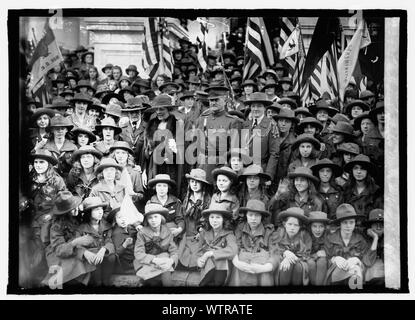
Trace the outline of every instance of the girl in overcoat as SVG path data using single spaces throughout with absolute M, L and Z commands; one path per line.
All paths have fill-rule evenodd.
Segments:
M 247 202 L 251 199 L 256 199 L 262 201 L 267 207 L 268 205 L 269 199 L 265 192 L 265 182 L 271 180 L 270 176 L 264 173 L 262 167 L 255 164 L 253 164 L 244 169 L 243 173 L 239 177 L 239 179 L 242 183 L 239 194 L 239 200 L 241 206 L 246 206 Z
M 147 202 L 147 204 L 159 204 L 168 210 L 168 215 L 164 218 L 166 218 L 166 226 L 170 231 L 173 235 L 176 244 L 180 243 L 185 226 L 184 219 L 181 210 L 181 201 L 177 197 L 173 195 L 173 190 L 175 189 L 176 185 L 175 181 L 171 180 L 169 175 L 165 174 L 158 174 L 152 179 L 148 182 L 148 187 L 154 190 L 155 194 Z
M 89 128 L 83 127 L 75 127 L 71 132 L 71 134 L 77 148 L 88 145 L 93 144 L 96 140 L 96 136 L 91 132 Z
M 290 182 L 288 191 L 279 194 L 277 193 L 270 201 L 270 211 L 272 214 L 272 221 L 276 227 L 278 224 L 278 213 L 291 207 L 298 207 L 303 209 L 307 217 L 310 211 L 326 211 L 326 205 L 323 198 L 317 193 L 315 185 L 318 183 L 318 179 L 313 175 L 311 169 L 303 167 L 299 167 L 294 172 L 289 174 Z
M 30 133 L 30 136 L 32 144 L 31 148 L 33 148 L 44 139 L 47 141 L 49 135 L 46 129 L 49 127 L 51 118 L 55 115 L 55 111 L 47 108 L 40 108 L 35 110 L 31 118 L 32 129 Z
M 307 260 L 309 259 L 312 245 L 312 241 L 308 231 L 304 229 L 305 224 L 308 222 L 303 209 L 296 207 L 292 207 L 279 213 L 278 218 L 282 223 L 282 226 L 278 228 L 275 234 L 276 253 L 279 257 L 280 264 L 275 275 L 275 284 L 278 286 L 285 286 L 292 285 L 296 286 L 307 285 L 309 281 L 308 274 L 308 267 Z
M 273 272 L 278 266 L 279 261 L 278 257 L 275 253 L 275 243 L 272 242 L 273 238 L 274 228 L 273 224 L 268 224 L 263 221 L 269 216 L 269 212 L 265 210 L 265 205 L 261 200 L 251 199 L 246 206 L 240 208 L 240 212 L 245 213 L 245 218 L 243 223 L 239 224 L 235 232 L 238 248 L 238 253 L 233 260 L 233 268 L 230 282 L 230 286 L 274 286 L 274 280 Z
M 343 196 L 343 192 L 339 186 L 335 183 L 335 178 L 341 175 L 342 170 L 339 166 L 335 164 L 329 159 L 325 158 L 325 159 L 318 160 L 316 164 L 311 167 L 314 175 L 319 179 L 319 183 L 317 187 L 317 192 L 321 195 L 325 202 L 327 207 L 327 212 L 329 219 L 334 219 L 336 210 L 339 205 L 344 202 Z
M 81 236 L 79 231 L 78 215 L 78 207 L 82 201 L 81 197 L 74 196 L 68 191 L 62 191 L 57 196 L 53 210 L 53 214 L 52 223 L 50 231 L 50 243 L 46 250 L 46 257 L 50 272 L 47 278 L 43 281 L 48 284 L 48 279 L 56 272 L 55 268 L 60 267 L 62 272 L 62 285 L 70 282 L 74 284 L 80 283 L 87 285 L 89 281 L 91 272 L 96 269 L 95 265 L 87 263 L 86 259 L 83 259 L 85 250 L 84 246 L 90 246 L 94 240 L 90 235 Z
M 83 218 L 84 222 L 79 226 L 79 231 L 82 236 L 88 235 L 94 239 L 89 245 L 84 245 L 85 250 L 83 254 L 86 261 L 91 265 L 95 265 L 96 269 L 91 275 L 92 285 L 97 286 L 109 286 L 112 273 L 113 273 L 116 259 L 114 245 L 112 241 L 112 226 L 107 221 L 103 219 L 104 208 L 108 205 L 102 201 L 101 198 L 92 196 L 85 199 L 82 204 L 84 213 Z
M 144 281 L 144 285 L 155 286 L 153 285 L 172 286 L 172 280 L 171 273 L 177 265 L 178 256 L 177 255 L 177 247 L 174 242 L 173 236 L 169 229 L 165 224 L 166 218 L 168 214 L 168 210 L 159 204 L 154 203 L 150 203 L 145 206 L 145 210 L 143 226 L 138 232 L 134 250 L 134 266 L 137 276 Z
M 102 154 L 93 147 L 91 146 L 83 146 L 72 154 L 72 160 L 73 163 L 72 168 L 69 173 L 67 180 L 67 186 L 69 190 L 75 195 L 80 197 L 84 199 L 88 197 L 94 185 L 98 184 L 98 180 L 95 174 L 95 170 L 99 164 L 100 159 L 102 158 Z
M 337 219 L 333 222 L 341 226 L 339 229 L 326 237 L 325 248 L 329 265 L 328 271 L 325 280 L 325 284 L 347 284 L 352 275 L 356 282 L 358 277 L 363 282 L 363 278 L 366 267 L 373 265 L 376 258 L 376 248 L 371 247 L 362 235 L 355 230 L 356 224 L 356 220 L 365 217 L 361 215 L 358 215 L 352 205 L 344 203 L 337 208 L 336 215 Z
M 337 164 L 339 166 L 344 169 L 344 166 L 352 160 L 356 155 L 360 154 L 360 149 L 358 145 L 354 143 L 343 143 L 339 146 L 338 145 L 337 154 L 338 157 L 333 158 L 333 163 Z M 337 184 L 341 187 L 343 188 L 345 185 L 350 179 L 350 174 L 342 170 L 342 174 L 335 179 Z
M 292 160 L 288 168 L 288 173 L 294 172 L 297 167 L 306 167 L 310 168 L 313 164 L 314 165 L 319 157 L 320 153 L 320 142 L 310 134 L 302 134 L 297 137 L 295 141 L 292 145 Z
M 204 210 L 202 214 L 208 222 L 208 226 L 206 230 L 202 230 L 200 234 L 197 265 L 201 270 L 201 277 L 200 286 L 222 286 L 226 285 L 231 273 L 231 261 L 237 253 L 237 245 L 235 236 L 231 228 L 232 213 L 228 208 L 226 203 L 211 202 L 208 210 Z

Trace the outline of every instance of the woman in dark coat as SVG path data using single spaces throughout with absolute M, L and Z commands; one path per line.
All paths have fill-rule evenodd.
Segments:
M 51 118 L 55 117 L 54 116 L 56 112 L 51 109 L 45 108 L 40 108 L 35 110 L 31 118 L 32 129 L 30 133 L 30 136 L 32 144 L 31 148 L 35 148 L 37 144 L 41 142 L 44 138 L 46 141 L 49 137 L 47 130 L 50 124 Z

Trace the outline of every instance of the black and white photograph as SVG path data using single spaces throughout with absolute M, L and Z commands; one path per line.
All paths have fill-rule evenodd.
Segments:
M 8 294 L 26 295 L 105 294 L 209 294 L 222 293 L 316 293 L 408 293 L 408 232 L 406 155 L 407 85 L 407 11 L 347 8 L 303 9 L 270 8 L 184 9 L 140 8 L 138 2 L 129 8 L 48 8 L 8 10 L 9 124 Z

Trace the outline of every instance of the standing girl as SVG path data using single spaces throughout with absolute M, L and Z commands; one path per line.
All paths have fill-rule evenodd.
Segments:
M 292 160 L 288 168 L 288 173 L 294 172 L 297 167 L 310 167 L 315 164 L 320 154 L 319 149 L 320 151 L 320 142 L 310 134 L 300 134 L 296 139 L 291 148 L 292 150 Z
M 102 141 L 95 144 L 95 148 L 99 151 L 105 156 L 108 156 L 110 152 L 110 148 L 115 144 L 116 138 L 115 136 L 121 133 L 122 129 L 117 125 L 112 117 L 107 117 L 102 120 L 100 124 L 95 126 L 96 130 L 101 136 Z
M 268 175 L 264 173 L 262 167 L 256 164 L 253 164 L 246 168 L 245 168 L 243 172 L 239 177 L 242 183 L 239 194 L 240 205 L 245 207 L 250 199 L 254 199 L 262 201 L 265 205 L 267 207 L 269 199 L 265 192 L 265 182 L 271 179 Z
M 276 247 L 276 254 L 279 254 L 280 264 L 275 276 L 275 284 L 281 286 L 286 286 L 290 285 L 299 286 L 308 284 L 308 269 L 307 260 L 309 259 L 312 245 L 311 237 L 304 227 L 307 222 L 307 218 L 304 214 L 304 210 L 297 207 L 293 207 L 281 212 L 278 216 L 278 220 L 283 224 L 276 232 L 275 239 Z
M 231 261 L 237 253 L 237 245 L 235 236 L 231 228 L 232 212 L 228 210 L 228 206 L 223 203 L 212 202 L 208 210 L 204 210 L 202 214 L 208 222 L 207 230 L 202 230 L 200 235 L 197 264 L 201 271 L 201 277 L 200 286 L 225 286 L 230 275 Z
M 238 248 L 238 254 L 234 257 L 233 262 L 234 266 L 230 282 L 230 286 L 274 286 L 274 281 L 273 272 L 277 267 L 279 262 L 278 257 L 275 253 L 273 240 L 274 226 L 263 221 L 269 216 L 269 212 L 265 210 L 265 204 L 259 200 L 252 199 L 248 201 L 246 207 L 241 207 L 239 211 L 245 213 L 244 222 L 240 223 L 235 231 Z

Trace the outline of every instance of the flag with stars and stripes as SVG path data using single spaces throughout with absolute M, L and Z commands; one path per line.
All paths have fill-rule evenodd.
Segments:
M 207 67 L 207 52 L 208 50 L 206 40 L 207 35 L 208 31 L 207 25 L 206 18 L 202 18 L 198 19 L 200 23 L 200 33 L 197 37 L 196 39 L 198 47 L 198 55 L 197 53 L 198 62 L 202 70 L 205 72 Z

